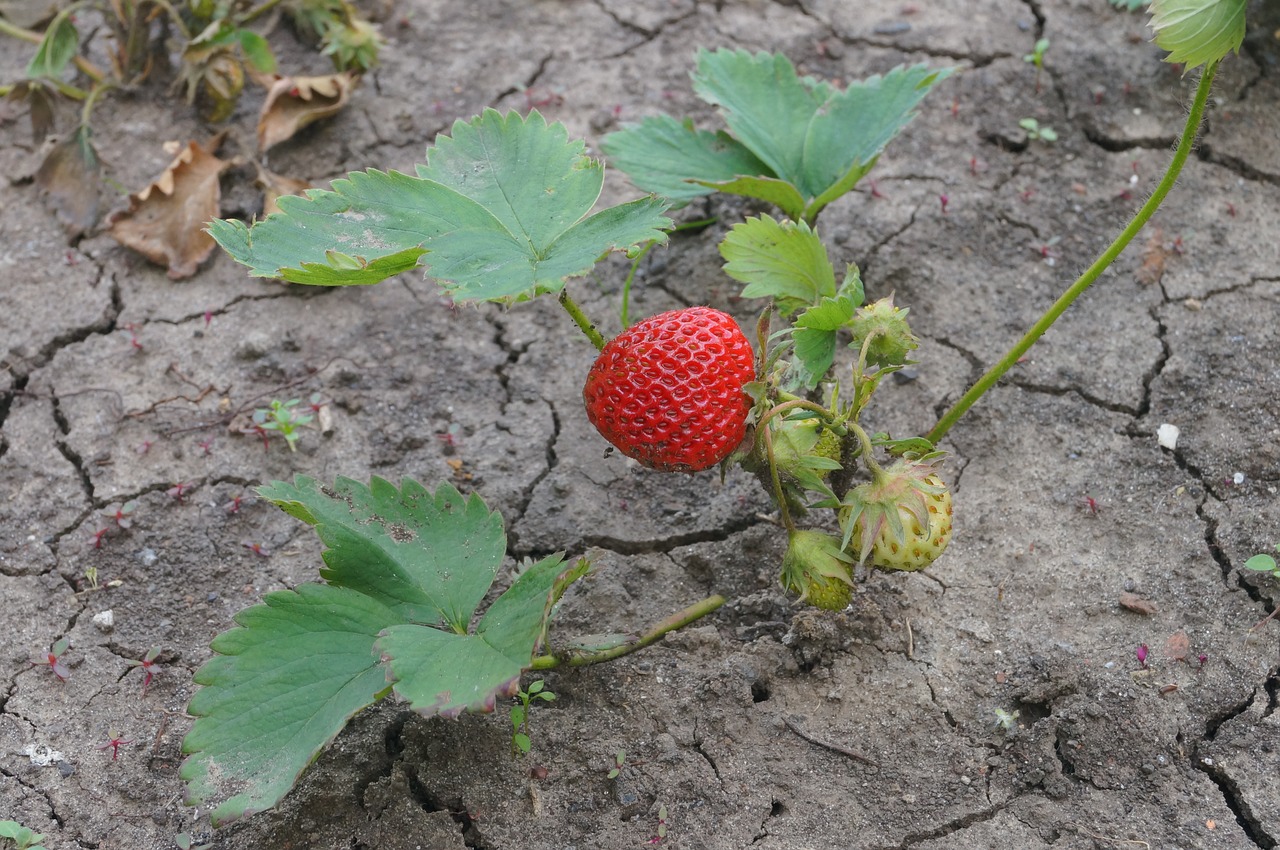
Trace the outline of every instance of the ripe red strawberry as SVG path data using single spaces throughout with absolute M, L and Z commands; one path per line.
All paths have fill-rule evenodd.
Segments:
M 743 441 L 751 403 L 742 386 L 755 378 L 754 355 L 750 344 L 731 316 L 705 306 L 671 311 L 640 321 L 607 343 L 589 373 L 583 391 L 588 418 L 601 434 L 624 454 L 655 470 L 694 472 L 710 468 L 729 456 Z

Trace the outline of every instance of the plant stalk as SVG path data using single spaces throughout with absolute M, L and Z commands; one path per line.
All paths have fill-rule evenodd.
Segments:
M 713 595 L 678 612 L 653 625 L 634 642 L 609 649 L 595 652 L 576 653 L 566 658 L 550 654 L 533 658 L 529 669 L 535 670 L 552 669 L 563 665 L 576 667 L 611 661 L 646 647 L 659 640 L 668 633 L 680 629 L 713 612 L 725 603 L 725 597 L 718 595 Z
M 597 350 L 601 351 L 605 347 L 606 341 L 594 325 L 588 318 L 577 303 L 568 295 L 567 290 L 561 290 L 558 297 L 559 302 L 580 329 Z
M 973 385 L 937 422 L 926 437 L 936 445 L 957 421 L 1014 365 L 1066 310 L 1112 263 L 1142 229 L 1158 208 L 1174 185 L 1190 153 L 1199 129 L 1219 60 L 1207 64 L 1203 72 L 1182 134 L 1166 172 L 1147 202 L 1140 208 L 1128 225 L 1097 259 L 1054 303 L 1014 346 Z

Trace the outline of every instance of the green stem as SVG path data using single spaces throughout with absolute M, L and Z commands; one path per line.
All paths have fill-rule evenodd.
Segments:
M 268 0 L 262 5 L 249 11 L 237 21 L 237 26 L 244 26 L 256 20 L 266 13 L 280 4 L 283 0 Z
M 111 81 L 107 81 L 96 84 L 90 91 L 85 99 L 81 113 L 81 126 L 88 127 L 90 122 L 90 116 L 98 98 L 105 92 L 116 88 L 116 84 Z
M 541 670 L 554 668 L 564 665 L 576 667 L 611 661 L 646 647 L 660 639 L 668 633 L 680 629 L 713 612 L 725 603 L 725 597 L 718 595 L 713 595 L 678 612 L 655 624 L 635 641 L 613 648 L 596 652 L 576 653 L 566 658 L 549 654 L 533 658 L 529 669 Z
M 1181 138 L 1164 176 L 1150 197 L 1123 231 L 1086 271 L 1072 284 L 1014 346 L 971 387 L 939 420 L 926 437 L 936 445 L 956 422 L 1014 365 L 1066 310 L 1113 262 L 1151 218 L 1175 183 L 1190 153 L 1197 135 L 1212 84 L 1219 62 L 1215 61 L 1205 66 Z
M 37 32 L 16 26 L 0 18 L 0 35 L 5 35 L 38 45 L 43 41 L 43 37 Z M 95 82 L 102 82 L 105 77 L 103 72 L 82 56 L 76 55 L 72 60 L 79 70 Z M 83 92 L 67 84 L 61 84 L 57 81 L 52 81 L 65 94 L 80 99 L 84 96 Z M 70 92 L 79 92 L 78 96 Z M 63 90 L 63 86 L 70 91 Z
M 631 287 L 640 264 L 649 251 L 657 244 L 656 240 L 651 240 L 638 252 L 634 258 L 627 276 L 624 282 L 620 312 L 621 327 L 625 329 L 630 326 L 629 317 L 629 302 Z
M 558 301 L 592 344 L 596 347 L 597 351 L 602 351 L 606 343 L 603 337 L 574 300 L 568 295 L 567 290 L 561 290 Z
M 766 424 L 762 423 L 760 430 L 762 434 L 771 481 L 774 492 L 774 497 L 779 507 L 780 517 L 783 524 L 790 536 L 794 536 L 796 530 L 782 485 L 776 462 L 773 448 L 772 431 Z

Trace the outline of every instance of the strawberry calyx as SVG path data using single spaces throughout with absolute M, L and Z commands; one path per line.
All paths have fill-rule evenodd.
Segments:
M 865 353 L 865 364 L 880 369 L 895 369 L 911 363 L 907 358 L 910 352 L 918 348 L 919 340 L 911 331 L 906 320 L 909 308 L 895 308 L 892 294 L 859 308 L 849 325 L 852 335 L 851 347 Z
M 852 558 L 841 546 L 841 541 L 833 535 L 815 530 L 794 530 L 789 533 L 788 547 L 783 559 L 780 581 L 786 591 L 800 594 L 799 600 L 827 610 L 841 610 L 851 602 L 853 585 L 851 574 Z
M 860 565 L 870 564 L 885 569 L 921 569 L 940 555 L 950 538 L 950 493 L 937 474 L 941 453 L 922 459 L 900 459 L 887 469 L 871 466 L 872 479 L 850 490 L 842 500 L 839 519 L 843 534 L 843 547 L 854 556 Z M 913 553 L 902 552 L 909 542 L 920 542 Z M 947 516 L 936 516 L 939 504 L 943 506 Z

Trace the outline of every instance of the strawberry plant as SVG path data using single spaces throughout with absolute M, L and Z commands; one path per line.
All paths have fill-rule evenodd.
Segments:
M 489 110 L 437 139 L 413 175 L 373 170 L 353 173 L 324 190 L 279 199 L 280 212 L 258 222 L 214 221 L 209 230 L 220 245 L 255 276 L 324 286 L 369 285 L 421 266 L 455 302 L 517 303 L 552 294 L 599 353 L 584 379 L 584 412 L 609 443 L 655 472 L 691 472 L 739 465 L 756 476 L 774 501 L 788 540 L 780 577 L 783 586 L 819 608 L 842 609 L 865 570 L 918 571 L 935 562 L 952 538 L 952 495 L 940 476 L 939 441 L 1126 247 L 1170 191 L 1192 147 L 1218 63 L 1244 36 L 1241 0 L 1154 0 L 1152 25 L 1170 60 L 1205 67 L 1181 138 L 1163 180 L 1121 234 L 1031 329 L 921 436 L 896 437 L 868 428 L 863 419 L 885 378 L 908 366 L 919 342 L 892 296 L 869 301 L 856 264 L 837 271 L 815 226 L 822 210 L 854 187 L 948 69 L 900 68 L 843 88 L 797 74 L 786 57 L 727 50 L 698 52 L 693 89 L 719 110 L 728 129 L 712 132 L 668 116 L 653 117 L 606 137 L 602 147 L 638 187 L 654 194 L 592 213 L 602 186 L 602 164 L 534 110 L 526 117 Z M 327 547 L 323 582 L 275 594 L 237 617 L 240 627 L 215 639 L 216 658 L 200 671 L 190 710 L 198 718 L 183 747 L 193 803 L 231 793 L 212 813 L 216 824 L 275 803 L 352 714 L 392 691 L 425 716 L 494 710 L 498 697 L 516 695 L 524 671 L 605 661 L 627 654 L 721 604 L 716 596 L 660 622 L 643 636 L 609 635 L 548 650 L 547 629 L 558 598 L 588 567 L 568 567 L 557 554 L 528 568 L 476 619 L 505 550 L 499 517 L 447 485 L 432 493 L 407 480 L 400 489 L 377 478 L 367 487 L 342 478 L 332 489 L 301 478 L 261 489 L 260 495 L 316 529 Z M 696 306 L 646 319 L 607 341 L 566 289 L 611 251 L 636 257 L 667 239 L 666 210 L 714 190 L 749 196 L 778 208 L 733 224 L 719 247 L 727 276 L 744 284 L 743 297 L 764 300 L 754 343 L 723 312 Z

